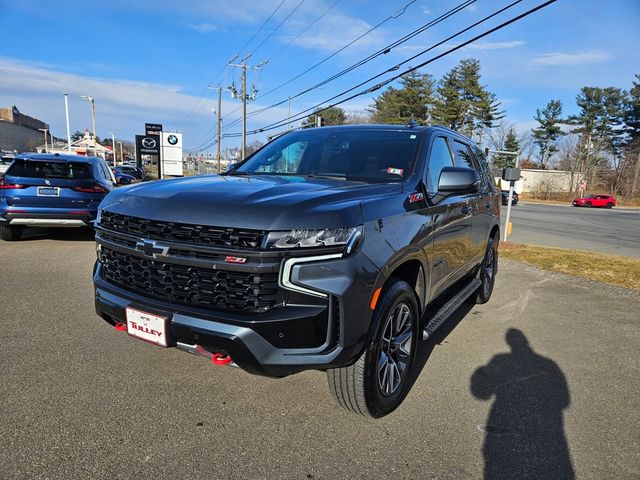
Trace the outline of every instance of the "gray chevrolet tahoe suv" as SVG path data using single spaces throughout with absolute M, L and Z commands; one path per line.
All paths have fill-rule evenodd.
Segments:
M 94 273 L 96 311 L 106 321 L 130 336 L 165 347 L 176 347 L 211 358 L 214 363 L 235 365 L 253 373 L 278 377 L 310 369 L 326 370 L 331 392 L 341 406 L 365 416 L 380 417 L 396 409 L 408 392 L 418 344 L 429 337 L 462 302 L 486 303 L 491 295 L 497 269 L 500 193 L 493 182 L 483 152 L 467 138 L 443 127 L 365 125 L 304 129 L 280 136 L 223 175 L 201 176 L 140 184 L 110 193 L 101 204 L 96 222 L 97 258 Z

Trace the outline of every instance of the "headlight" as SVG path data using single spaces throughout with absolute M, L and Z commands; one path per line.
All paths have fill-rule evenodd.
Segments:
M 94 223 L 95 225 L 99 225 L 101 220 L 102 211 L 103 210 L 99 208 L 97 211 L 96 218 Z
M 299 248 L 340 246 L 350 244 L 361 236 L 362 232 L 362 227 L 347 227 L 345 228 L 323 229 L 297 229 L 289 231 L 282 231 L 270 232 L 267 237 L 265 244 L 266 248 Z

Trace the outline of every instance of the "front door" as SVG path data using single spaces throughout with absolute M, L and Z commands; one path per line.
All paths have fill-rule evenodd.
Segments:
M 460 195 L 452 194 L 445 197 L 439 196 L 437 190 L 441 169 L 447 166 L 454 166 L 454 158 L 449 139 L 443 135 L 436 135 L 431 140 L 428 158 L 426 185 L 432 206 L 433 242 L 427 252 L 427 257 L 431 264 L 431 274 L 432 298 L 434 298 L 464 274 L 469 255 L 471 232 L 471 216 L 472 208 L 469 202 L 468 195 Z

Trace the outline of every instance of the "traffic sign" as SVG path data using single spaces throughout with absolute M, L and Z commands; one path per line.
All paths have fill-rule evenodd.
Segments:
M 578 188 L 581 190 L 585 190 L 587 186 L 587 185 L 586 181 L 582 180 L 579 183 Z

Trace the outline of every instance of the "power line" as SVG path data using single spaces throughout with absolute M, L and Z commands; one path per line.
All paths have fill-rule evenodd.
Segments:
M 426 61 L 405 70 L 371 87 L 364 90 L 316 111 L 318 113 L 346 102 L 355 98 L 375 91 L 405 75 L 425 66 L 470 44 L 532 14 L 533 13 L 557 1 L 558 0 L 549 0 L 536 6 L 458 45 L 454 46 L 442 53 L 430 58 Z M 481 21 L 470 26 L 440 42 L 409 59 L 335 96 L 299 113 L 296 118 L 278 121 L 261 128 L 246 133 L 249 134 L 254 134 L 280 128 L 290 121 L 297 121 L 303 119 L 306 115 L 303 114 L 337 98 L 375 79 L 384 74 L 398 69 L 400 65 L 404 64 L 413 59 L 463 33 L 479 23 L 488 19 L 522 1 L 523 0 L 519 0 L 495 12 Z M 226 134 L 227 137 L 238 137 L 237 133 Z
M 314 25 L 330 12 L 341 0 L 337 0 L 328 7 L 325 11 L 302 30 L 286 44 L 268 58 L 267 61 L 269 62 L 296 41 L 299 37 L 305 33 Z
M 411 39 L 438 24 L 472 4 L 478 0 L 467 0 L 424 25 L 386 46 L 371 54 L 365 58 L 324 80 L 294 95 L 266 107 L 251 112 L 250 117 L 284 104 L 292 99 L 297 98 L 315 89 L 319 88 L 367 63 L 380 56 L 387 54 L 394 48 Z M 237 121 L 228 124 L 231 126 L 237 124 Z
M 394 48 L 411 39 L 447 19 L 477 1 L 478 0 L 466 0 L 433 20 L 386 46 L 382 48 L 365 58 L 336 74 L 292 96 L 266 107 L 251 112 L 247 117 L 252 117 L 258 114 L 284 104 L 292 99 L 297 98 L 338 78 L 380 56 L 388 53 Z M 398 15 L 403 13 L 410 4 L 407 4 L 404 8 L 396 12 L 395 16 L 388 17 L 385 21 L 391 18 L 397 18 Z M 227 127 L 231 127 L 238 124 L 243 118 L 239 118 L 230 123 Z M 230 116 L 242 107 L 238 107 L 224 117 Z M 333 55 L 348 47 L 349 43 L 331 55 Z M 265 94 L 264 96 L 274 91 L 280 87 L 276 87 Z M 331 57 L 329 55 L 323 62 Z M 478 24 L 476 23 L 470 28 Z M 383 21 L 379 25 L 385 22 Z
M 384 19 L 380 22 L 348 43 L 320 61 L 308 68 L 304 71 L 281 84 L 264 93 L 261 97 L 266 96 L 276 91 L 294 81 L 332 58 L 349 47 L 380 27 L 387 22 L 393 19 L 396 19 L 403 14 L 411 4 L 415 3 L 416 0 L 412 0 L 403 7 L 398 10 L 393 14 Z
M 254 54 L 274 33 L 278 31 L 281 26 L 296 12 L 305 1 L 306 0 L 301 0 L 293 10 L 277 25 L 275 29 L 270 32 L 268 36 L 263 39 L 261 43 L 253 49 L 251 53 L 244 58 L 248 58 Z M 265 62 L 269 62 L 266 59 Z
M 208 90 L 225 70 L 228 64 L 236 60 L 242 52 L 255 38 L 282 6 L 286 0 L 282 0 L 261 25 L 254 33 L 252 36 L 234 56 L 223 66 L 205 88 L 190 112 L 182 123 L 184 123 L 190 119 L 196 110 L 198 108 L 198 112 L 203 108 L 201 107 L 197 108 L 205 97 Z
M 389 53 L 391 49 L 396 47 L 452 16 L 478 0 L 465 0 L 465 1 L 431 21 L 372 54 L 338 73 L 293 96 L 266 107 L 251 112 L 247 117 L 252 117 L 262 112 L 272 109 L 285 103 L 294 98 L 297 98 L 346 74 L 364 64 L 384 54 Z M 396 18 L 403 13 L 414 2 L 411 2 L 384 20 L 367 32 L 354 40 L 345 45 L 315 65 L 306 70 L 307 72 L 344 50 L 364 36 L 387 21 L 392 18 Z M 304 72 L 259 97 L 265 96 L 301 76 L 306 72 Z M 325 15 L 339 0 L 338 0 L 310 25 L 303 32 Z M 223 116 L 223 120 L 232 115 L 243 107 L 240 106 Z M 210 128 L 204 136 L 200 139 L 198 143 L 202 143 L 209 134 L 213 132 L 213 128 Z M 241 122 L 242 118 L 238 118 L 230 123 L 227 127 L 231 127 Z
M 267 18 L 263 23 L 256 31 L 252 36 L 238 52 L 237 56 L 241 55 L 243 50 L 253 41 L 258 34 L 267 24 L 271 19 L 279 10 L 285 2 L 287 0 L 282 0 L 278 5 Z

